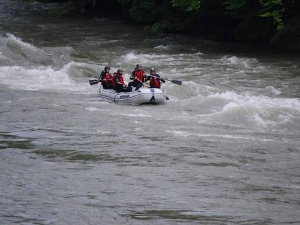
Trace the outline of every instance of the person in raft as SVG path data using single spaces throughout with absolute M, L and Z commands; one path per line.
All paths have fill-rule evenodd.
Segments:
M 161 86 L 161 82 L 165 83 L 165 80 L 164 79 L 160 77 L 161 76 L 157 74 L 154 68 L 151 68 L 150 71 L 150 75 L 147 76 L 147 80 L 151 81 L 149 83 L 149 87 L 152 88 L 160 88 Z
M 101 72 L 100 77 L 99 79 L 101 80 L 103 88 L 106 89 L 111 89 L 113 88 L 112 83 L 112 75 L 110 73 L 110 68 L 109 66 L 105 66 L 104 70 Z
M 131 87 L 127 87 L 125 84 L 123 75 L 123 71 L 122 69 L 118 69 L 116 73 L 115 72 L 112 79 L 112 83 L 113 89 L 117 91 L 118 92 L 131 92 L 132 90 L 132 88 Z
M 146 76 L 143 70 L 142 71 L 142 66 L 141 64 L 137 64 L 135 70 L 133 71 L 131 76 L 130 79 L 132 80 L 134 80 L 127 85 L 130 87 L 135 87 L 135 91 L 139 90 L 139 88 L 143 86 L 143 84 L 145 81 Z

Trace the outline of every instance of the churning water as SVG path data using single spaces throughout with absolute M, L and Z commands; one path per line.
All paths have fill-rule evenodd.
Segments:
M 232 44 L 225 44 L 185 37 L 151 36 L 141 28 L 127 25 L 119 21 L 88 19 L 53 19 L 30 16 L 11 17 L 7 10 L 0 7 L 0 33 L 0 141 L 0 224 L 296 224 L 300 223 L 300 148 L 299 144 L 300 132 L 300 62 L 298 56 L 284 55 Z M 125 79 L 129 82 L 129 75 L 136 63 L 142 63 L 146 72 L 153 66 L 161 76 L 184 81 L 182 86 L 166 82 L 162 88 L 170 99 L 166 105 L 154 106 L 133 106 L 110 103 L 98 98 L 98 85 L 89 86 L 88 80 L 97 77 L 106 64 L 110 64 L 113 72 L 122 67 L 126 74 Z

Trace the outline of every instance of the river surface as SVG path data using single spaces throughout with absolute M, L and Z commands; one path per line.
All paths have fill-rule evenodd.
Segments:
M 5 0 L 0 6 L 0 202 L 0 224 L 171 224 L 300 224 L 300 57 L 287 54 L 274 53 L 253 47 L 221 43 L 181 36 L 150 35 L 141 28 L 125 24 L 121 21 L 101 19 L 52 18 L 17 13 L 10 1 Z M 89 86 L 88 80 L 97 77 L 105 65 L 110 64 L 114 73 L 119 68 L 124 69 L 126 82 L 136 63 L 141 63 L 147 73 L 152 66 L 164 77 L 184 81 L 181 86 L 166 81 L 162 88 L 170 99 L 166 105 L 144 106 L 121 105 L 104 101 L 98 97 L 98 85 Z

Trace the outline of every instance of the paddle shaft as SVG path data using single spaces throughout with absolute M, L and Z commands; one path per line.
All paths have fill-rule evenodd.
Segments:
M 164 80 L 169 81 L 173 83 L 178 85 L 182 85 L 182 81 L 177 80 L 173 80 L 165 79 L 155 76 L 151 75 L 146 75 L 149 77 L 155 77 L 161 80 Z

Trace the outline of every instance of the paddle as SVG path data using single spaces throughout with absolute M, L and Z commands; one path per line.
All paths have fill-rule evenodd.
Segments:
M 182 81 L 177 80 L 173 80 L 163 79 L 166 80 L 178 85 L 182 85 Z
M 98 83 L 102 81 L 98 79 L 92 79 L 94 80 L 89 80 L 90 85 L 98 84 Z

